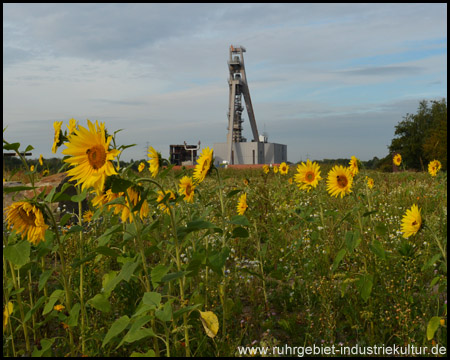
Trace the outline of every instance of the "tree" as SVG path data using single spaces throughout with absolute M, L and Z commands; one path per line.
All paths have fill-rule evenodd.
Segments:
M 436 159 L 440 161 L 444 169 L 446 169 L 446 158 L 447 144 L 446 140 L 447 134 L 447 110 L 446 99 L 439 101 L 432 101 L 431 109 L 428 105 L 428 101 L 424 100 L 420 103 L 417 114 L 408 114 L 398 124 L 395 128 L 395 134 L 397 137 L 393 139 L 390 146 L 388 147 L 391 154 L 398 152 L 401 154 L 403 163 L 409 168 L 425 170 L 429 161 Z

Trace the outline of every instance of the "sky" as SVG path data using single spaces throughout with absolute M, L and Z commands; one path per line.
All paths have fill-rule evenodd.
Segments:
M 51 151 L 55 121 L 64 121 L 63 130 L 72 118 L 86 128 L 87 120 L 104 122 L 109 134 L 121 129 L 116 135 L 117 145 L 137 145 L 123 150 L 121 161 L 147 159 L 147 146 L 152 146 L 168 159 L 170 144 L 200 144 L 202 148 L 226 141 L 229 91 L 227 63 L 230 45 L 246 47 L 244 57 L 247 79 L 259 133 L 267 133 L 270 142 L 286 144 L 289 162 L 356 157 L 363 161 L 386 156 L 397 125 L 408 114 L 416 114 L 420 101 L 447 98 L 447 3 L 360 4 L 203 3 L 129 4 L 25 4 L 3 4 L 3 123 L 5 140 L 33 146 L 33 158 L 63 157 L 64 144 L 55 155 Z M 243 135 L 250 140 L 252 136 L 248 115 L 244 112 Z

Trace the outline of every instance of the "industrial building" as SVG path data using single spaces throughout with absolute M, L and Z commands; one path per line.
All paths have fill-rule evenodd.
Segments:
M 280 163 L 287 160 L 287 145 L 268 142 L 267 136 L 259 135 L 257 127 L 245 71 L 244 60 L 243 53 L 247 50 L 242 46 L 235 47 L 230 45 L 228 65 L 230 76 L 228 80 L 229 86 L 228 130 L 227 143 L 215 143 L 213 147 L 216 166 L 223 163 L 234 164 L 263 164 Z M 248 117 L 250 122 L 253 138 L 251 142 L 247 142 L 247 139 L 242 135 L 243 123 L 242 113 L 244 109 L 242 105 L 242 96 L 244 99 Z

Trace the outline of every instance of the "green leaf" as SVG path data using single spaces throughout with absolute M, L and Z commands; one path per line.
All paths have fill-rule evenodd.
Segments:
M 13 150 L 17 152 L 18 152 L 20 145 L 20 143 L 12 143 L 10 144 L 4 144 L 3 147 L 4 150 Z
M 7 260 L 8 260 L 12 263 L 18 268 L 22 267 L 24 265 L 29 262 L 31 246 L 28 241 L 24 240 L 16 244 L 6 246 L 3 251 L 3 254 Z
M 107 333 L 103 341 L 102 346 L 103 347 L 109 343 L 112 339 L 113 338 L 119 334 L 126 328 L 130 321 L 129 317 L 125 315 L 115 321 L 110 328 Z
M 247 218 L 243 215 L 235 215 L 237 216 L 233 216 L 233 217 L 230 221 L 231 224 L 239 225 L 244 226 L 250 226 L 250 224 Z
M 114 193 L 124 192 L 130 187 L 134 185 L 134 183 L 128 180 L 115 177 L 112 181 L 111 191 Z
M 160 306 L 161 298 L 161 294 L 156 292 L 145 292 L 142 300 L 143 304 L 148 305 L 155 306 L 155 308 L 158 308 Z
M 436 263 L 436 261 L 440 259 L 441 255 L 442 254 L 437 254 L 433 256 L 431 260 L 430 260 L 426 263 L 425 263 L 421 269 L 422 272 L 431 266 L 435 263 Z
M 86 198 L 88 191 L 86 188 L 78 195 L 79 194 L 71 196 L 71 201 L 74 202 L 81 202 Z
M 25 186 L 14 186 L 10 187 L 3 187 L 3 193 L 9 193 L 22 191 L 27 190 L 31 190 L 36 188 L 37 187 Z
M 433 316 L 428 323 L 427 328 L 427 338 L 428 340 L 432 340 L 435 334 L 435 333 L 439 327 L 441 318 L 437 316 Z
M 386 254 L 384 249 L 382 245 L 378 240 L 374 240 L 369 246 L 372 252 L 382 259 L 385 260 L 386 260 Z
M 39 278 L 38 289 L 40 291 L 43 289 L 50 276 L 51 276 L 54 270 L 49 269 L 51 270 L 47 270 L 42 273 Z
M 159 264 L 151 270 L 151 279 L 152 285 L 153 287 L 157 287 L 161 281 L 161 280 L 165 274 L 166 275 L 170 269 L 170 267 L 160 264 Z
M 158 319 L 164 322 L 167 322 L 172 320 L 172 309 L 171 304 L 170 302 L 166 302 L 164 305 L 164 306 L 163 310 L 156 310 L 155 315 Z
M 123 338 L 116 348 L 117 349 L 125 342 L 131 343 L 133 342 L 141 339 L 148 336 L 155 336 L 154 332 L 149 333 L 145 330 L 152 330 L 150 329 L 142 329 L 143 326 L 153 318 L 153 317 L 148 315 L 144 315 L 136 319 L 127 333 Z
M 346 246 L 349 252 L 349 253 L 353 252 L 356 247 L 358 246 L 361 241 L 359 231 L 357 230 L 353 231 L 355 232 L 349 231 L 347 232 L 345 238 Z
M 155 351 L 151 349 L 144 353 L 139 353 L 134 351 L 130 356 L 131 357 L 156 357 Z
M 25 150 L 24 153 L 25 151 L 25 153 L 30 151 L 34 149 L 35 148 L 31 145 L 28 145 Z
M 179 272 L 171 273 L 163 276 L 161 280 L 161 282 L 170 282 L 170 281 L 178 279 L 188 274 L 187 273 L 186 271 L 181 271 Z
M 69 314 L 69 318 L 67 324 L 72 327 L 77 326 L 78 322 L 79 315 L 81 307 L 80 303 L 76 303 L 72 308 Z
M 344 257 L 347 251 L 343 247 L 337 254 L 334 260 L 333 265 L 331 271 L 334 272 L 338 267 L 340 263 Z
M 111 257 L 115 257 L 119 256 L 119 255 L 116 250 L 114 250 L 106 246 L 98 246 L 95 250 L 96 253 Z
M 46 297 L 45 296 L 41 296 L 34 305 L 32 309 L 29 310 L 25 316 L 24 321 L 25 322 L 27 322 L 31 317 L 37 310 L 45 301 Z
M 214 271 L 219 275 L 223 275 L 222 273 L 222 269 L 225 264 L 227 257 L 229 256 L 230 250 L 228 247 L 224 247 L 219 253 L 216 253 L 208 257 L 207 261 L 207 265 Z
M 59 289 L 57 290 L 56 290 L 50 295 L 49 300 L 44 308 L 42 315 L 46 315 L 48 313 L 53 310 L 54 305 L 56 302 L 64 297 L 64 290 Z
M 103 287 L 103 292 L 107 298 L 108 297 L 109 297 L 111 293 L 117 285 L 122 279 L 118 276 L 116 271 L 110 271 L 110 272 L 104 275 L 102 283 Z
M 236 189 L 231 191 L 227 194 L 227 196 L 225 197 L 230 198 L 235 195 L 241 192 L 241 190 L 240 189 Z
M 132 262 L 131 260 L 130 262 L 126 262 L 123 266 L 121 272 L 119 273 L 119 277 L 127 282 L 129 282 L 129 281 L 135 270 L 140 263 L 140 261 Z
M 55 339 L 56 338 L 51 338 L 53 339 L 42 339 L 40 340 L 41 350 L 37 350 L 37 346 L 34 346 L 32 353 L 32 357 L 47 357 L 51 356 L 51 348 Z
M 371 293 L 373 285 L 373 275 L 367 274 L 365 274 L 360 276 L 358 280 L 356 282 L 356 286 L 361 296 L 365 303 L 367 301 Z
M 103 312 L 107 313 L 111 311 L 111 306 L 107 298 L 104 294 L 97 294 L 92 298 L 90 299 L 85 303 L 90 305 L 96 309 Z
M 375 233 L 380 236 L 385 236 L 387 234 L 388 230 L 385 224 L 379 223 L 375 225 Z
M 234 228 L 232 232 L 232 237 L 235 238 L 245 238 L 249 237 L 249 233 L 248 230 L 240 226 L 235 228 Z

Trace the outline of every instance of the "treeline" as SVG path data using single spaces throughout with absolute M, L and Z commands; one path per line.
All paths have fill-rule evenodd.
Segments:
M 447 109 L 446 98 L 439 101 L 431 101 L 431 104 L 424 99 L 420 104 L 416 114 L 408 114 L 398 124 L 395 128 L 395 136 L 388 148 L 390 153 L 388 156 L 392 162 L 392 156 L 396 153 L 400 153 L 402 157 L 402 161 L 407 169 L 412 169 L 426 171 L 428 163 L 433 160 L 439 160 L 442 165 L 442 170 L 447 170 Z
M 420 102 L 418 110 L 416 114 L 407 114 L 395 127 L 394 137 L 391 143 L 388 147 L 389 153 L 386 157 L 380 159 L 376 157 L 368 161 L 361 161 L 363 166 L 367 169 L 377 170 L 390 172 L 393 168 L 392 163 L 393 156 L 397 153 L 401 153 L 403 166 L 409 170 L 427 171 L 427 166 L 430 161 L 435 160 L 439 160 L 442 165 L 442 170 L 447 170 L 447 109 L 446 98 L 439 101 L 433 101 L 429 102 L 425 100 Z M 51 175 L 59 171 L 63 164 L 61 158 L 52 158 L 44 160 L 44 169 L 48 170 Z M 18 157 L 10 157 L 4 156 L 4 171 L 12 171 L 18 169 L 23 165 Z M 316 162 L 320 164 L 337 164 L 345 166 L 349 164 L 350 159 L 338 158 L 340 159 L 325 159 Z M 132 169 L 137 171 L 140 161 L 146 160 L 134 161 L 133 159 L 129 162 L 120 161 L 120 167 L 126 167 L 132 163 Z M 38 165 L 38 159 L 27 159 L 29 165 Z

